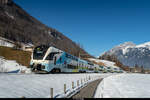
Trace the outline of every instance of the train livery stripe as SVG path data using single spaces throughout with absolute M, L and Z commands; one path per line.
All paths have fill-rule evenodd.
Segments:
M 72 72 L 79 72 L 78 69 L 73 69 Z

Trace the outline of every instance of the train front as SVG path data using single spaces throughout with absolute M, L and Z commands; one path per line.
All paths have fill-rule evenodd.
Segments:
M 49 63 L 48 61 L 44 60 L 44 58 L 49 47 L 49 46 L 42 45 L 40 46 L 35 47 L 35 48 L 31 56 L 30 67 L 31 68 L 33 72 L 40 73 L 47 73 L 48 71 L 47 72 L 47 67 Z

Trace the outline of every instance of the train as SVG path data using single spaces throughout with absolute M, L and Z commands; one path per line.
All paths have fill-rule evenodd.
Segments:
M 35 47 L 31 55 L 30 67 L 33 72 L 38 73 L 58 73 L 63 72 L 80 73 L 97 73 L 102 72 L 103 69 L 98 65 L 83 59 L 77 57 L 70 54 L 55 47 L 53 46 L 42 45 Z M 106 72 L 107 72 L 106 68 L 105 71 Z
M 52 46 L 41 45 L 36 47 L 35 47 L 31 56 L 30 66 L 33 72 L 42 73 L 59 72 L 82 72 L 80 73 L 89 72 L 98 72 L 98 65 L 91 63 L 93 62 L 89 62 L 85 60 L 84 60 L 72 55 L 57 48 Z

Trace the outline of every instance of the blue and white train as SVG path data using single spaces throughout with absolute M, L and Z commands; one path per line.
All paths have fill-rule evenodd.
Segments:
M 50 47 L 45 45 L 42 45 L 35 47 L 31 56 L 30 66 L 32 70 L 33 71 L 38 73 L 42 73 L 57 72 L 98 72 L 100 67 L 97 65 L 92 63 L 85 60 L 83 60 L 77 57 L 73 56 L 70 54 L 56 48 L 51 46 Z

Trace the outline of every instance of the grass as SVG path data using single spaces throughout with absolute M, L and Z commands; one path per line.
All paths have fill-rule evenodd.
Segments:
M 16 50 L 12 48 L 1 46 L 0 47 L 0 56 L 2 56 L 7 60 L 16 60 L 16 62 L 20 64 L 28 67 L 30 62 L 31 56 L 31 52 L 24 51 L 20 50 Z

